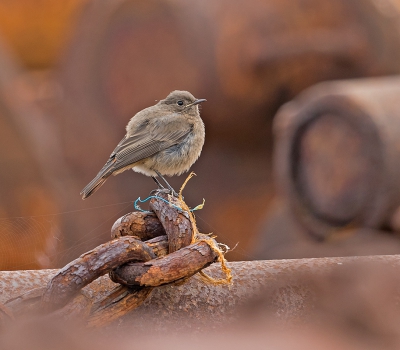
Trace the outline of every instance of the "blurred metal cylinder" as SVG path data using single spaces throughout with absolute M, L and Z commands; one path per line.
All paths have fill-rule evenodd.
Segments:
M 335 231 L 351 227 L 381 228 L 390 224 L 391 217 L 400 203 L 400 99 L 400 77 L 321 83 L 307 90 L 293 101 L 283 106 L 279 111 L 275 120 L 276 147 L 274 157 L 277 178 L 296 218 L 312 233 L 319 238 L 325 238 Z

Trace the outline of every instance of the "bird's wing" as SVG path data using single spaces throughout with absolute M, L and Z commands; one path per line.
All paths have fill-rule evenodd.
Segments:
M 114 150 L 106 163 L 96 176 L 82 191 L 83 198 L 88 197 L 98 189 L 110 175 L 138 161 L 146 158 L 183 141 L 192 130 L 192 126 L 183 120 L 179 115 L 173 114 L 158 118 L 148 124 L 146 123 L 139 125 L 131 135 L 126 134 Z
M 183 141 L 191 131 L 192 127 L 189 123 L 185 123 L 181 118 L 174 118 L 161 118 L 142 130 L 130 136 L 125 136 L 118 145 L 111 155 L 108 164 L 110 161 L 113 163 L 112 172 L 117 171 L 136 162 L 146 158 L 170 147 Z

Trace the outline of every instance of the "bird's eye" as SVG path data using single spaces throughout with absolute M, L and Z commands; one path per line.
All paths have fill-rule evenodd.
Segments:
M 180 106 L 181 106 L 185 103 L 181 100 L 180 100 L 176 102 L 178 103 L 177 104 Z

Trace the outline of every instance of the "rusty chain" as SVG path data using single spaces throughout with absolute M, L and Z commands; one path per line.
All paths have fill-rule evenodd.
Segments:
M 151 212 L 133 212 L 125 215 L 116 221 L 111 230 L 112 240 L 93 249 L 66 265 L 49 281 L 46 287 L 38 288 L 10 300 L 1 306 L 0 320 L 16 318 L 29 312 L 61 316 L 65 318 L 80 316 L 85 318 L 88 327 L 97 327 L 105 325 L 124 315 L 138 306 L 150 295 L 154 287 L 183 281 L 219 259 L 227 275 L 226 280 L 210 280 L 216 283 L 231 283 L 230 271 L 224 265 L 223 253 L 214 239 L 198 232 L 194 217 L 181 197 L 176 198 L 160 191 L 150 201 Z M 82 288 L 107 272 L 113 281 L 119 284 L 99 301 L 94 303 Z

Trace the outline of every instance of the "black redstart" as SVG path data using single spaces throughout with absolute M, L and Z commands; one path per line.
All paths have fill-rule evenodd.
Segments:
M 151 176 L 160 188 L 164 188 L 156 177 L 160 177 L 174 195 L 175 192 L 162 175 L 178 175 L 188 170 L 200 155 L 205 140 L 205 128 L 199 112 L 198 104 L 207 100 L 197 99 L 190 93 L 186 91 L 173 91 L 164 99 L 160 101 L 155 105 L 144 109 L 132 117 L 126 128 L 126 134 L 111 154 L 107 162 L 96 176 L 81 192 L 82 198 L 85 199 L 98 190 L 110 175 L 116 175 L 128 169 L 132 169 L 145 175 Z

